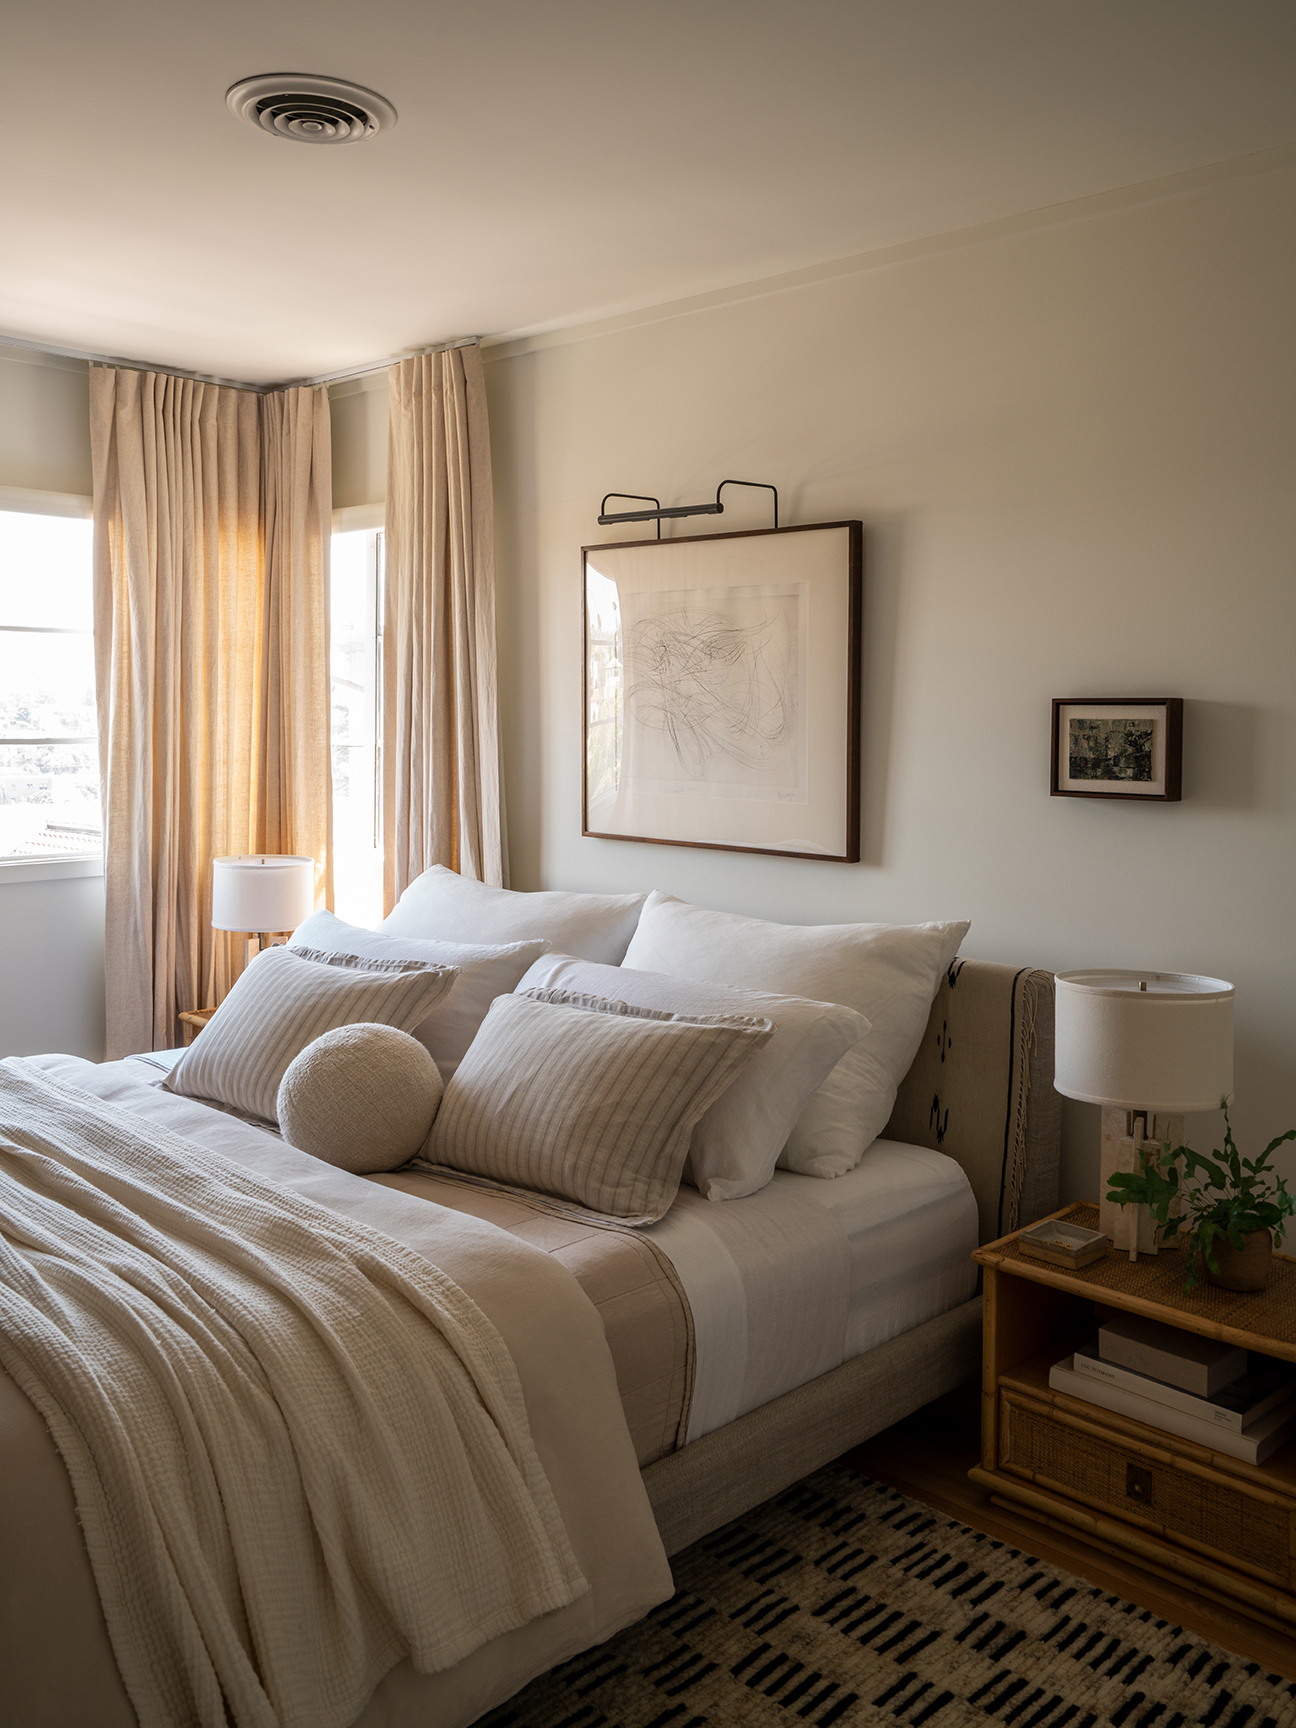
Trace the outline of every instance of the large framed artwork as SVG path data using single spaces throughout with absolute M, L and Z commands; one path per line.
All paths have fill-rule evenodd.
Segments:
M 858 758 L 863 523 L 847 521 L 768 530 L 582 547 L 584 610 L 584 835 L 848 862 L 859 860 Z
M 1052 704 L 1051 795 L 1058 796 L 1169 802 L 1181 800 L 1183 698 L 1125 698 L 1121 699 L 1054 699 Z

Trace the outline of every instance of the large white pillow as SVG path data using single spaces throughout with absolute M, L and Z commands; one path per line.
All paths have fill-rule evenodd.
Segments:
M 310 914 L 293 934 L 289 945 L 293 950 L 324 952 L 377 960 L 413 961 L 456 968 L 459 976 L 450 992 L 412 1032 L 434 1059 L 444 1082 L 449 1080 L 471 1043 L 495 996 L 512 993 L 520 978 L 549 945 L 543 939 L 495 946 L 420 939 L 354 926 L 323 910 Z
M 517 892 L 489 886 L 436 865 L 411 882 L 381 927 L 384 934 L 471 943 L 504 943 L 543 938 L 556 950 L 595 962 L 617 965 L 625 954 L 646 895 L 608 895 L 555 891 Z
M 625 957 L 625 966 L 741 988 L 799 995 L 849 1006 L 871 1021 L 869 1037 L 846 1052 L 804 1109 L 778 1162 L 781 1167 L 816 1176 L 838 1176 L 852 1169 L 889 1119 L 898 1087 L 917 1051 L 936 989 L 968 930 L 969 921 L 943 921 L 910 926 L 871 924 L 790 926 L 697 907 L 655 891 L 649 897 Z
M 769 1019 L 775 1034 L 740 1071 L 731 1085 L 709 1108 L 693 1128 L 682 1178 L 716 1201 L 739 1198 L 756 1192 L 769 1183 L 788 1136 L 808 1101 L 845 1052 L 867 1036 L 870 1023 L 859 1013 L 838 1004 L 698 982 L 660 973 L 589 963 L 564 954 L 548 954 L 535 961 L 518 986 L 518 992 L 547 987 L 578 994 L 618 999 L 634 1007 L 694 1016 L 743 1016 Z
M 503 1184 L 550 1194 L 635 1225 L 654 1222 L 667 1211 L 677 1192 L 693 1126 L 773 1033 L 767 1020 L 745 1016 L 679 1016 L 582 994 L 544 990 L 498 998 L 441 1103 L 425 1154 L 432 1162 Z

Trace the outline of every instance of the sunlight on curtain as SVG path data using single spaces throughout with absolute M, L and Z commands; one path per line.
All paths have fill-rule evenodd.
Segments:
M 327 390 L 293 389 L 267 397 L 171 376 L 95 366 L 89 371 L 95 524 L 95 652 L 105 838 L 108 1057 L 179 1044 L 178 1010 L 219 1003 L 243 965 L 243 940 L 210 929 L 211 861 L 214 856 L 268 851 L 301 853 L 317 860 L 317 904 L 330 898 L 327 562 L 332 511 Z
M 330 567 L 330 610 L 331 730 L 334 850 L 334 909 L 339 917 L 359 926 L 373 928 L 383 917 L 379 712 L 380 696 L 383 532 L 372 529 L 333 534 Z
M 492 486 L 486 397 L 480 348 L 476 344 L 404 360 L 389 368 L 389 420 L 383 687 L 383 809 L 384 905 L 389 911 L 410 881 L 437 862 L 489 884 L 508 885 L 498 712 Z

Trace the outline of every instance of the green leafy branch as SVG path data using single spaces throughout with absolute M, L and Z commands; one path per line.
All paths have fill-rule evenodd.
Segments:
M 1296 1139 L 1296 1127 L 1273 1139 L 1255 1160 L 1241 1158 L 1234 1141 L 1226 1103 L 1221 1101 L 1225 1119 L 1224 1147 L 1207 1157 L 1184 1145 L 1172 1150 L 1168 1138 L 1155 1153 L 1140 1148 L 1142 1173 L 1116 1172 L 1109 1177 L 1108 1201 L 1121 1205 L 1143 1204 L 1160 1227 L 1162 1240 L 1168 1243 L 1185 1232 L 1189 1250 L 1185 1292 L 1195 1288 L 1199 1253 L 1212 1273 L 1220 1273 L 1213 1249 L 1221 1237 L 1240 1253 L 1248 1233 L 1270 1230 L 1277 1245 L 1284 1239 L 1287 1218 L 1296 1212 L 1296 1199 L 1270 1167 L 1271 1155 L 1286 1141 Z M 1181 1214 L 1173 1209 L 1180 1195 L 1187 1210 Z M 1196 1186 L 1188 1186 L 1189 1177 L 1203 1178 Z

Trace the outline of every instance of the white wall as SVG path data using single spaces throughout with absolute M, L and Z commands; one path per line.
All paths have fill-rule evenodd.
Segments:
M 102 874 L 68 874 L 49 880 L 22 880 L 23 866 L 0 866 L 0 1056 L 66 1052 L 100 1062 L 104 1052 L 104 886 Z
M 904 253 L 848 275 L 487 350 L 499 537 L 501 659 L 513 885 L 606 889 L 657 886 L 701 903 L 792 922 L 971 917 L 970 955 L 1059 969 L 1101 964 L 1214 973 L 1238 984 L 1235 1124 L 1252 1146 L 1296 1122 L 1296 825 L 1294 821 L 1295 441 L 1296 172 L 1287 167 L 1133 201 L 1128 195 Z M 866 524 L 863 863 L 836 865 L 587 839 L 580 836 L 580 544 L 627 535 L 595 526 L 599 498 L 612 487 L 659 494 L 665 503 L 705 499 L 728 474 L 775 482 L 789 523 L 862 516 Z M 1185 798 L 1178 806 L 1135 806 L 1048 797 L 1050 698 L 1106 694 L 1186 697 Z M 1096 1110 L 1069 1110 L 1066 1191 L 1090 1196 L 1096 1187 Z M 762 526 L 764 506 L 729 493 L 724 527 Z M 1198 1144 L 1220 1125 L 1217 1115 L 1189 1125 Z

